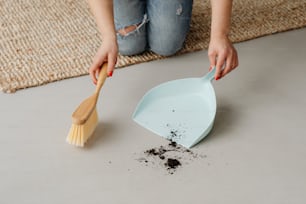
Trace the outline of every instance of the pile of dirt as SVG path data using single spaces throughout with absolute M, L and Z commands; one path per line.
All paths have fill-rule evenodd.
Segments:
M 164 168 L 169 174 L 173 174 L 175 173 L 177 169 L 181 168 L 189 162 L 195 159 L 200 158 L 206 158 L 206 155 L 201 155 L 197 154 L 190 150 L 178 144 L 174 141 L 170 140 L 168 145 L 152 148 L 148 149 L 143 152 L 144 153 L 143 157 L 138 158 L 137 160 L 142 163 L 143 163 L 147 166 L 152 165 L 156 166 L 157 165 L 160 167 Z M 175 132 L 172 134 L 176 134 Z

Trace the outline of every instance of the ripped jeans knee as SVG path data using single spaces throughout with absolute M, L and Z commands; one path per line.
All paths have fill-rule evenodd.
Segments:
M 145 51 L 147 46 L 147 38 L 146 40 L 147 34 L 146 26 L 147 20 L 147 15 L 145 14 L 140 22 L 130 25 L 123 26 L 118 28 L 117 31 L 117 40 L 119 48 L 119 53 L 122 55 L 134 55 L 139 54 Z
M 114 17 L 117 34 L 117 40 L 119 48 L 119 53 L 123 55 L 132 55 L 139 54 L 147 50 L 152 51 L 160 55 L 167 56 L 175 54 L 182 48 L 189 30 L 193 0 L 118 0 L 114 0 Z

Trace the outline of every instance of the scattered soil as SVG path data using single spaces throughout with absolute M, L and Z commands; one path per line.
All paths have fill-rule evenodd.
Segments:
M 170 130 L 170 136 L 169 134 L 168 138 L 170 141 L 174 141 L 180 139 L 182 137 L 182 133 L 181 135 L 178 130 Z
M 176 159 L 174 159 L 168 158 L 167 162 L 165 164 L 166 167 L 168 167 L 168 169 L 175 169 L 179 166 L 181 165 L 180 161 Z
M 169 129 L 169 134 L 167 138 L 170 142 L 166 145 L 149 149 L 144 151 L 144 155 L 141 158 L 137 159 L 140 162 L 145 164 L 145 166 L 158 164 L 158 165 L 166 170 L 169 174 L 173 174 L 173 173 L 187 164 L 191 161 L 198 158 L 205 158 L 208 156 L 199 155 L 188 149 L 180 145 L 176 142 L 183 138 L 188 128 L 183 124 L 179 124 L 175 127 L 168 123 L 164 125 Z M 171 112 L 175 112 L 174 108 Z
M 177 145 L 177 143 L 173 141 L 172 140 L 169 144 L 169 146 L 176 147 Z
M 152 165 L 156 166 L 157 165 L 160 167 L 164 168 L 169 174 L 173 174 L 180 168 L 181 168 L 187 164 L 188 164 L 188 162 L 198 158 L 206 158 L 206 154 L 205 156 L 199 155 L 188 149 L 178 144 L 174 141 L 170 140 L 168 144 L 168 145 L 147 149 L 149 150 L 144 151 L 144 156 L 138 159 L 137 160 L 142 163 L 143 163 L 147 166 Z

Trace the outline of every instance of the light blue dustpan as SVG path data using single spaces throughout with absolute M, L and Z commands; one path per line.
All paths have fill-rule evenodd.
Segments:
M 215 119 L 216 109 L 216 99 L 214 89 L 211 82 L 214 77 L 216 68 L 214 68 L 202 78 L 189 78 L 176 80 L 167 82 L 155 87 L 146 93 L 138 104 L 134 113 L 133 118 L 137 123 L 155 133 L 170 140 L 174 141 L 183 146 L 189 148 L 193 146 L 203 139 L 211 130 Z

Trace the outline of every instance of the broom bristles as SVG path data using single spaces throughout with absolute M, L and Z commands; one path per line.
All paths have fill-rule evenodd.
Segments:
M 80 125 L 81 124 L 75 124 L 73 123 L 71 127 L 68 135 L 66 140 L 67 140 L 68 143 L 76 146 L 83 147 L 84 145 L 93 133 L 98 123 L 98 116 L 96 108 L 95 108 L 85 123 Z

